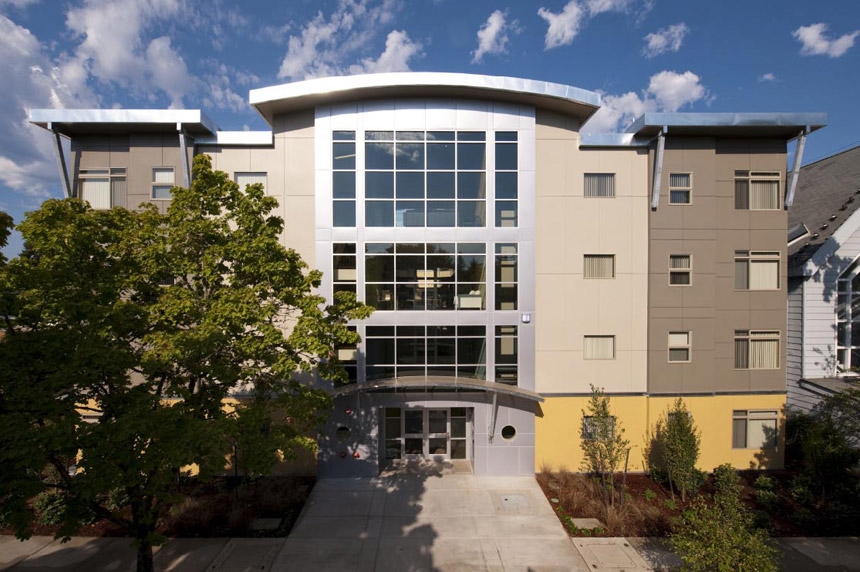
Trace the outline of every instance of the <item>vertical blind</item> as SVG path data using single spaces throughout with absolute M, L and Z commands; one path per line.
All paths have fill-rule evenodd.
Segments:
M 584 359 L 614 359 L 614 346 L 615 336 L 585 336 L 584 341 Z
M 779 369 L 779 332 L 736 332 L 735 345 L 735 369 Z
M 615 197 L 615 174 L 587 174 L 584 175 L 584 196 L 589 197 Z
M 614 255 L 584 255 L 584 278 L 615 278 L 615 259 Z
M 81 182 L 82 200 L 88 201 L 93 209 L 111 209 L 111 188 L 110 179 L 106 178 L 97 178 L 95 179 L 86 179 Z
M 153 168 L 153 182 L 161 184 L 167 184 L 174 185 L 174 172 L 173 168 Z
M 750 261 L 749 274 L 749 290 L 762 290 L 777 289 L 779 280 L 779 261 L 758 261 L 754 260 Z
M 779 181 L 773 181 L 751 180 L 750 186 L 749 208 L 755 210 L 779 210 Z

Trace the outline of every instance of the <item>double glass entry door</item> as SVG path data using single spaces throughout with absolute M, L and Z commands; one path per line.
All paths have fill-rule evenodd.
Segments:
M 412 409 L 387 408 L 385 428 L 386 459 L 412 459 L 416 458 L 438 460 L 467 459 L 467 426 L 468 417 L 466 408 L 436 409 Z

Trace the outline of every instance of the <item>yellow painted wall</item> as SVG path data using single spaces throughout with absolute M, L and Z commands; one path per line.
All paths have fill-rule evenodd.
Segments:
M 784 464 L 784 415 L 785 395 L 746 395 L 738 395 L 685 397 L 684 401 L 701 433 L 699 468 L 706 471 L 726 462 L 739 469 L 760 468 L 782 468 Z M 546 467 L 555 470 L 562 467 L 575 471 L 580 470 L 583 457 L 580 445 L 580 431 L 583 413 L 587 408 L 589 396 L 549 397 L 540 406 L 540 412 L 536 419 L 536 471 L 540 472 Z M 630 442 L 631 450 L 628 471 L 642 471 L 646 469 L 644 455 L 647 434 L 675 401 L 675 397 L 611 396 L 611 409 Z M 772 450 L 748 449 L 732 449 L 732 414 L 733 410 L 775 410 L 779 412 L 779 432 L 777 448 Z

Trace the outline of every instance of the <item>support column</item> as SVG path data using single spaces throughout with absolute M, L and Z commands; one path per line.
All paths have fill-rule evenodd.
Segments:
M 63 150 L 61 136 L 59 132 L 53 130 L 50 124 L 46 127 L 51 131 L 54 137 L 54 151 L 58 167 L 65 198 L 69 198 L 73 197 L 68 170 L 66 158 Z

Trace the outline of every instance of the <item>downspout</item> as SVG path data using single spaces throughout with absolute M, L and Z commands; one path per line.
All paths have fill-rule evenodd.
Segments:
M 794 198 L 798 177 L 803 155 L 806 137 L 810 131 L 810 127 L 808 126 L 800 132 L 796 148 L 793 167 L 785 199 L 784 207 L 786 211 L 792 206 Z
M 179 139 L 183 179 L 183 186 L 186 188 L 190 187 L 191 176 L 187 150 L 187 138 L 181 123 L 177 123 L 177 130 L 179 135 Z
M 54 151 L 60 176 L 65 198 L 71 198 L 73 197 L 66 159 L 62 146 L 62 142 L 60 133 L 52 128 L 52 125 L 48 122 L 47 129 L 51 131 L 54 137 Z
M 651 209 L 656 210 L 659 204 L 659 199 L 661 186 L 663 163 L 663 159 L 665 144 L 665 134 L 668 129 L 665 125 L 657 136 L 657 147 L 655 157 L 655 162 L 654 175 L 652 187 Z

